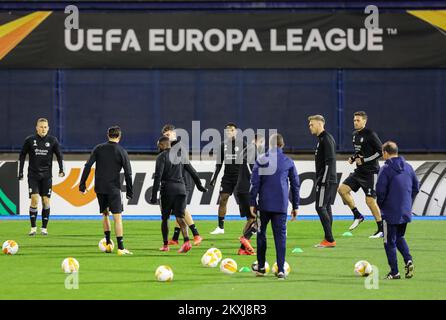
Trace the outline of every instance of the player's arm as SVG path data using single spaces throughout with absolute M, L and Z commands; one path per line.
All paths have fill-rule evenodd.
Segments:
M 328 177 L 330 177 L 333 173 L 334 169 L 332 164 L 336 159 L 336 153 L 334 141 L 333 139 L 329 139 L 327 135 L 323 140 L 322 142 L 322 146 L 324 151 L 325 159 L 324 172 L 321 178 L 320 185 L 326 185 Z
M 348 162 L 349 164 L 353 164 L 355 161 L 357 157 L 356 151 L 353 155 L 348 158 Z M 353 141 L 355 141 L 355 131 L 353 134 Z
M 292 209 L 291 216 L 292 214 L 292 218 L 294 221 L 297 215 L 297 211 L 299 206 L 300 195 L 299 197 L 300 186 L 300 182 L 298 174 L 295 166 L 293 161 L 291 160 L 290 159 L 291 165 L 288 171 L 288 178 L 290 182 L 291 196 Z
M 152 193 L 151 197 L 150 204 L 157 204 L 158 200 L 157 201 L 157 196 L 160 186 L 162 176 L 164 171 L 165 163 L 165 153 L 159 155 L 156 160 L 155 172 L 154 177 L 154 181 L 152 189 Z
M 260 188 L 261 180 L 261 178 L 259 174 L 259 166 L 257 161 L 253 168 L 253 170 L 251 176 L 250 200 L 250 204 L 251 214 L 255 214 L 257 206 L 257 199 Z
M 386 167 L 382 167 L 379 172 L 376 185 L 377 203 L 379 207 L 382 207 L 387 197 L 388 191 L 388 184 L 389 180 L 385 170 Z
M 371 156 L 362 159 L 362 163 L 365 163 L 373 161 L 382 157 L 382 143 L 379 138 L 375 132 L 372 132 L 369 137 L 369 142 L 372 147 L 373 153 Z
M 22 147 L 19 157 L 19 172 L 18 176 L 19 180 L 22 180 L 23 178 L 23 173 L 24 165 L 26 158 L 26 156 L 29 152 L 29 141 L 30 140 L 26 139 Z
M 219 153 L 217 156 L 217 162 L 215 171 L 210 183 L 211 186 L 215 186 L 216 181 L 219 174 L 222 168 L 224 160 L 224 145 L 222 142 Z
M 184 166 L 185 170 L 189 173 L 194 181 L 195 185 L 196 185 L 198 190 L 202 192 L 207 192 L 207 189 L 203 186 L 199 177 L 196 171 L 190 163 L 185 163 Z
M 288 171 L 288 178 L 290 182 L 291 196 L 291 201 L 293 210 L 297 210 L 299 206 L 299 202 L 300 198 L 299 196 L 300 188 L 300 182 L 298 174 L 295 166 L 291 159 L 290 161 L 291 165 Z
M 126 198 L 130 200 L 133 196 L 132 172 L 131 164 L 127 153 L 123 148 L 121 151 L 122 161 L 126 186 Z
M 58 140 L 55 137 L 55 142 L 54 144 L 53 151 L 56 156 L 58 162 L 59 168 L 59 177 L 63 177 L 65 176 L 63 162 L 63 155 L 61 151 L 60 145 Z
M 257 149 L 254 145 L 250 145 L 245 148 L 244 161 L 246 158 L 247 167 L 249 171 L 249 172 L 251 175 L 254 167 L 254 165 L 257 159 Z
M 95 148 L 92 152 L 87 162 L 85 163 L 81 178 L 81 180 L 79 186 L 79 191 L 83 193 L 84 192 L 86 191 L 86 180 L 87 180 L 91 170 L 92 165 L 96 162 L 96 156 L 97 148 Z
M 420 184 L 415 172 L 414 171 L 412 167 L 413 166 L 410 166 L 412 179 L 412 200 L 414 200 L 416 196 L 419 192 L 420 188 Z

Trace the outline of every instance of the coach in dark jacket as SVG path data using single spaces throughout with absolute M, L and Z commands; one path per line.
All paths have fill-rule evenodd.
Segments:
M 256 272 L 259 276 L 265 274 L 266 236 L 266 228 L 271 219 L 276 249 L 276 256 L 278 268 L 278 279 L 285 279 L 284 268 L 286 245 L 286 228 L 289 193 L 288 183 L 290 183 L 292 208 L 292 217 L 296 218 L 299 201 L 299 190 L 300 186 L 298 174 L 293 161 L 282 153 L 282 149 L 284 145 L 283 137 L 279 134 L 273 134 L 270 139 L 268 152 L 255 163 L 251 177 L 250 203 L 252 215 L 257 209 L 260 213 L 260 227 L 257 236 L 257 255 L 258 263 Z
M 397 253 L 397 249 L 404 257 L 406 273 L 406 278 L 412 278 L 414 268 L 412 258 L 409 251 L 409 248 L 404 237 L 405 235 L 407 224 L 411 222 L 412 203 L 419 190 L 419 182 L 411 165 L 407 163 L 403 157 L 398 156 L 398 148 L 395 142 L 390 141 L 383 144 L 383 156 L 386 161 L 379 173 L 376 188 L 378 205 L 379 205 L 384 223 L 384 244 L 388 260 L 391 270 L 386 279 L 400 279 L 400 275 L 398 270 Z

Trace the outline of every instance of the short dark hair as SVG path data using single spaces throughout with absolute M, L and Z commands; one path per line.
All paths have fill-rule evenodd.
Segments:
M 119 138 L 121 135 L 121 128 L 118 126 L 113 126 L 108 128 L 107 133 L 108 137 L 114 139 Z
M 161 131 L 161 135 L 162 133 L 163 135 L 168 131 L 173 131 L 175 130 L 175 126 L 172 124 L 167 124 L 165 125 L 164 125 Z
M 270 138 L 269 142 L 270 142 L 271 147 L 276 147 L 281 148 L 285 145 L 284 142 L 283 136 L 281 134 L 277 133 L 278 134 L 273 134 Z
M 158 145 L 163 143 L 170 142 L 169 138 L 165 136 L 163 136 L 159 138 L 157 143 Z
M 397 155 L 399 150 L 398 151 L 398 147 L 396 143 L 392 141 L 388 141 L 384 143 L 382 147 L 382 150 L 386 152 L 390 155 Z
M 365 111 L 358 111 L 354 113 L 354 116 L 359 116 L 366 120 L 368 119 L 368 117 Z
M 227 123 L 225 126 L 225 128 L 232 127 L 236 128 L 237 130 L 237 125 L 235 123 L 231 122 Z

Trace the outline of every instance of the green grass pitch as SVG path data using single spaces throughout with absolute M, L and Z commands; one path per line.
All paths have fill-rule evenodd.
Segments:
M 103 236 L 100 221 L 51 221 L 49 226 L 50 236 L 44 237 L 39 235 L 32 238 L 28 236 L 29 226 L 27 221 L 0 220 L 0 242 L 10 239 L 18 241 L 20 248 L 16 256 L 0 255 L 0 267 L 2 274 L 0 285 L 0 299 L 202 299 L 429 299 L 446 299 L 446 273 L 444 269 L 446 240 L 446 221 L 416 221 L 409 225 L 406 237 L 414 257 L 415 267 L 415 278 L 407 280 L 389 281 L 381 280 L 389 270 L 383 247 L 382 239 L 367 239 L 377 226 L 371 221 L 364 222 L 354 233 L 353 237 L 345 238 L 341 236 L 351 221 L 334 221 L 334 228 L 338 246 L 334 249 L 317 249 L 312 246 L 320 240 L 322 230 L 319 221 L 297 221 L 288 223 L 287 260 L 291 266 L 292 272 L 285 281 L 279 281 L 271 274 L 264 278 L 256 278 L 251 272 L 228 275 L 221 273 L 218 268 L 203 268 L 199 260 L 207 248 L 214 247 L 221 249 L 224 257 L 230 257 L 236 260 L 238 267 L 250 266 L 256 256 L 237 256 L 238 238 L 244 221 L 227 221 L 224 235 L 213 236 L 208 233 L 216 226 L 216 221 L 195 221 L 205 239 L 200 247 L 194 247 L 188 254 L 179 254 L 174 250 L 164 253 L 157 251 L 161 244 L 160 225 L 158 221 L 124 221 L 126 247 L 134 252 L 133 256 L 120 257 L 115 254 L 100 253 L 97 244 Z M 379 289 L 365 289 L 364 278 L 356 277 L 353 272 L 355 262 L 364 258 L 379 268 Z M 63 259 L 69 256 L 75 257 L 80 263 L 79 290 L 66 290 L 64 284 L 66 276 L 60 266 Z M 174 281 L 169 283 L 155 282 L 154 274 L 156 267 L 164 264 L 170 265 L 174 272 Z M 271 230 L 269 226 L 267 261 L 272 265 L 275 261 L 275 253 Z M 294 247 L 301 247 L 305 252 L 296 254 L 291 252 Z M 400 272 L 404 272 L 402 259 L 399 255 Z

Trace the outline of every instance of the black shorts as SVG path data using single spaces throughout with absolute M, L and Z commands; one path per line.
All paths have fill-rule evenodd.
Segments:
M 222 181 L 221 179 L 220 193 L 222 193 L 233 194 L 236 188 L 238 180 L 238 176 L 233 177 L 229 177 L 223 176 Z
M 195 187 L 193 186 L 191 187 L 186 187 L 186 204 L 187 206 L 190 202 L 191 201 L 194 189 L 193 187 Z
M 186 204 L 186 195 L 161 195 L 161 213 L 163 217 L 168 217 L 172 214 L 176 216 L 174 217 L 184 218 L 185 214 Z
M 357 192 L 361 188 L 364 192 L 367 197 L 371 197 L 376 198 L 376 188 L 377 174 L 373 173 L 365 174 L 361 174 L 356 172 L 352 172 L 344 181 L 343 184 L 349 186 L 352 191 Z
M 238 182 L 236 189 L 238 194 L 249 194 L 251 184 L 249 179 L 244 177 L 243 179 L 239 179 Z
M 29 195 L 30 199 L 32 194 L 38 194 L 43 197 L 44 196 L 49 198 L 51 197 L 52 187 L 52 178 L 38 178 L 28 177 Z
M 249 217 L 250 215 L 250 194 L 248 193 L 237 193 L 236 195 L 236 199 L 238 203 L 239 207 L 240 215 L 242 217 Z
M 123 212 L 122 195 L 119 191 L 115 193 L 107 194 L 97 194 L 97 198 L 99 205 L 100 209 L 100 213 L 110 212 L 114 214 L 118 214 Z
M 326 207 L 329 205 L 333 205 L 335 201 L 337 193 L 337 184 L 333 183 L 328 183 L 328 184 L 320 186 L 321 185 L 316 185 L 316 208 L 319 207 Z

